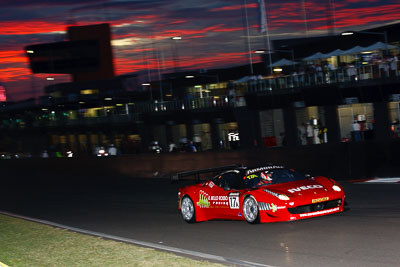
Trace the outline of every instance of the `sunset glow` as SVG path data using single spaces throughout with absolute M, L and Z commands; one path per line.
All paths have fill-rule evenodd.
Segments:
M 24 47 L 28 45 L 61 41 L 66 40 L 67 26 L 109 23 L 112 28 L 112 41 L 116 75 L 139 72 L 148 73 L 158 69 L 163 73 L 172 72 L 177 64 L 181 70 L 193 70 L 206 68 L 229 67 L 248 63 L 248 52 L 245 43 L 246 27 L 244 15 L 246 12 L 252 49 L 256 49 L 264 46 L 264 40 L 259 31 L 259 8 L 257 0 L 191 1 L 170 0 L 166 1 L 153 0 L 145 1 L 119 1 L 107 0 L 101 1 L 83 0 L 79 2 L 74 0 L 54 1 L 18 1 L 4 0 L 2 4 L 2 15 L 0 15 L 0 36 L 2 43 L 0 50 L 0 81 L 7 91 L 8 100 L 20 100 L 42 94 L 46 82 L 41 80 L 41 75 L 33 75 L 29 68 L 28 60 L 24 52 Z M 331 30 L 337 33 L 347 30 L 357 30 L 370 28 L 392 23 L 399 22 L 400 4 L 395 0 L 344 0 L 330 1 L 334 4 L 329 11 L 327 2 L 314 0 L 305 2 L 303 7 L 300 1 L 282 0 L 265 1 L 270 40 L 285 38 L 326 34 Z M 334 15 L 331 24 L 327 23 L 327 12 Z M 68 81 L 68 74 L 57 80 Z M 171 40 L 175 36 L 180 36 L 182 40 Z

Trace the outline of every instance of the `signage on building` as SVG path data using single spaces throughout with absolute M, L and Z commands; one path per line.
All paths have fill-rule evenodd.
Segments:
M 239 141 L 240 140 L 239 137 L 239 133 L 234 132 L 230 132 L 229 134 L 228 132 L 228 141 L 231 142 Z

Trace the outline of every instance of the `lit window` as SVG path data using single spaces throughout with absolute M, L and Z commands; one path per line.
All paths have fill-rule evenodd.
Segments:
M 82 90 L 79 92 L 83 95 L 98 94 L 99 90 L 98 92 L 98 89 L 84 89 L 86 90 Z

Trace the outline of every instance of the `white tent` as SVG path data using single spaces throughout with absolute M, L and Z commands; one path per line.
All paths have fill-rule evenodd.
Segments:
M 315 60 L 318 59 L 323 58 L 325 54 L 321 53 L 322 52 L 318 52 L 314 54 L 305 58 L 302 59 L 305 61 Z
M 261 80 L 262 78 L 262 76 L 260 75 L 256 76 L 252 75 L 254 76 L 245 76 L 239 79 L 234 81 L 234 83 L 245 83 L 250 81 Z
M 343 50 L 339 49 L 337 49 L 335 50 L 325 54 L 324 53 L 322 58 L 328 58 L 334 56 L 338 56 L 342 54 Z
M 396 46 L 388 44 L 387 44 L 380 42 L 378 42 L 376 43 L 364 48 L 364 51 L 368 51 L 381 50 L 392 49 L 396 48 Z
M 363 52 L 365 48 L 360 46 L 356 46 L 352 48 L 347 50 L 341 51 L 343 52 L 339 55 L 344 55 L 357 54 Z
M 277 61 L 270 65 L 268 66 L 275 67 L 288 66 L 296 64 L 298 64 L 298 62 L 297 62 L 283 58 L 284 59 L 281 59 Z

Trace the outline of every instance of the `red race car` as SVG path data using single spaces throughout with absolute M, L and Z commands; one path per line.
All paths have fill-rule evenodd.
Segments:
M 332 179 L 320 176 L 314 177 L 302 174 L 282 166 L 269 165 L 255 168 L 237 167 L 226 170 L 205 182 L 180 188 L 178 194 L 179 201 L 178 206 L 183 218 L 187 222 L 196 222 L 219 219 L 245 220 L 250 223 L 289 221 L 343 212 L 344 208 L 345 195 L 341 186 Z

